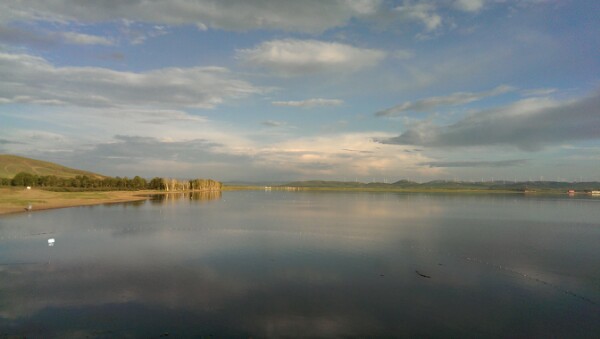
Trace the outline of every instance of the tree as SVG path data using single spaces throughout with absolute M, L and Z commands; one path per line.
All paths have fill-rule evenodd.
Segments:
M 11 183 L 14 186 L 34 186 L 34 185 L 37 181 L 37 176 L 34 175 L 29 173 L 23 172 L 19 172 L 21 173 L 16 174 Z
M 154 177 L 156 178 L 151 179 L 147 186 L 150 189 L 158 190 L 162 190 L 166 188 L 165 187 L 163 183 L 163 178 L 158 177 Z
M 138 176 L 135 176 L 131 181 L 131 188 L 138 189 L 144 189 L 146 186 L 146 180 Z

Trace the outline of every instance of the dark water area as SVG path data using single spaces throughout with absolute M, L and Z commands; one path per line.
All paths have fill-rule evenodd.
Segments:
M 338 337 L 342 336 L 399 337 L 599 337 L 600 333 L 600 199 L 511 195 L 465 195 L 322 192 L 241 191 L 196 195 L 171 195 L 136 203 L 80 207 L 0 217 L 0 337 L 52 338 L 87 337 L 99 338 L 132 337 Z

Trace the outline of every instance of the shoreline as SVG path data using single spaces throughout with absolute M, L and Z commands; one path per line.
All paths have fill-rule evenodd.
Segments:
M 114 191 L 92 192 L 55 192 L 36 189 L 27 190 L 20 187 L 16 188 L 11 187 L 9 188 L 0 188 L 0 216 L 21 213 L 63 208 L 96 205 L 100 204 L 129 202 L 145 200 L 152 194 L 160 194 L 160 192 L 148 191 Z M 29 211 L 25 209 L 30 203 L 33 208 Z
M 199 192 L 210 192 L 197 190 L 175 191 L 142 190 L 138 191 L 92 191 L 70 192 L 56 192 L 35 188 L 28 190 L 21 187 L 0 187 L 0 217 L 6 215 L 54 209 L 97 205 L 141 201 L 149 199 L 151 195 L 160 195 Z M 541 195 L 565 195 L 565 193 L 557 190 L 553 191 L 520 192 L 516 191 L 498 190 L 439 189 L 398 189 L 319 187 L 271 187 L 272 190 L 292 191 L 351 192 L 369 192 L 374 193 L 378 192 L 428 194 L 495 194 L 528 195 L 532 196 Z M 250 190 L 266 190 L 260 186 L 224 186 L 221 191 Z M 27 211 L 26 207 L 31 204 L 33 210 Z
M 29 190 L 18 187 L 2 187 L 0 190 L 0 216 L 22 213 L 64 208 L 129 202 L 142 201 L 149 199 L 151 195 L 157 195 L 200 192 L 208 192 L 206 191 L 172 191 L 172 192 L 152 190 L 128 191 L 93 191 L 71 192 L 60 192 L 48 191 L 36 188 Z M 25 208 L 31 204 L 32 209 L 28 211 Z

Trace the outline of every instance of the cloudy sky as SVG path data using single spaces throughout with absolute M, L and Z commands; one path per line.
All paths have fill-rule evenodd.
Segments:
M 495 179 L 600 180 L 600 2 L 593 0 L 396 0 L 173 0 L 87 1 L 65 0 L 9 0 L 0 2 L 0 152 L 23 155 L 114 176 L 141 176 L 210 177 L 220 180 L 275 181 L 318 179 L 377 181 L 452 179 L 467 180 Z

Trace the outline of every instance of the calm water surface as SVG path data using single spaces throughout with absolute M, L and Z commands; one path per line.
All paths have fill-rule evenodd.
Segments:
M 0 336 L 53 337 L 199 337 L 270 337 L 287 336 L 310 337 L 358 336 L 549 337 L 600 337 L 600 199 L 509 195 L 450 195 L 243 191 L 189 196 L 179 195 L 137 203 L 72 208 L 0 217 Z M 55 238 L 55 246 L 48 246 L 48 238 Z

